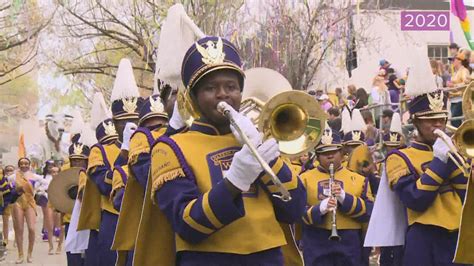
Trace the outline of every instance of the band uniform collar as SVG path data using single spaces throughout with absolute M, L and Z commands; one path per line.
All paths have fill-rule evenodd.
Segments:
M 412 147 L 419 150 L 430 151 L 432 151 L 432 146 L 431 146 L 427 144 L 415 141 L 412 141 L 411 146 Z

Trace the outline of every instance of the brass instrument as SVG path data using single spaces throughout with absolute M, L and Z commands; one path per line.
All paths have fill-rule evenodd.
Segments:
M 369 148 L 366 144 L 362 144 L 357 147 L 353 149 L 351 153 L 349 155 L 347 162 L 348 162 L 347 167 L 350 170 L 356 172 L 360 174 L 363 174 L 362 168 L 367 167 L 372 164 L 374 163 L 374 161 L 371 153 Z
M 240 136 L 249 148 L 255 158 L 263 168 L 266 173 L 271 177 L 273 183 L 277 186 L 279 191 L 281 195 L 272 195 L 277 197 L 286 202 L 291 200 L 291 196 L 289 192 L 283 185 L 271 168 L 265 161 L 258 152 L 256 148 L 252 144 L 246 135 L 235 121 L 230 109 L 234 107 L 232 107 L 225 102 L 220 102 L 218 105 L 218 109 L 222 114 L 228 118 L 231 124 L 238 132 Z
M 474 82 L 471 82 L 464 91 L 462 103 L 463 113 L 466 119 L 459 128 L 456 128 L 448 125 L 447 129 L 454 132 L 452 138 L 454 145 L 450 145 L 449 136 L 444 132 L 438 129 L 436 129 L 433 133 L 437 135 L 449 146 L 450 150 L 449 156 L 453 161 L 463 172 L 467 177 L 471 170 L 471 165 L 463 158 L 474 158 L 474 108 L 473 104 L 474 96 L 473 92 L 474 90 Z
M 337 230 L 336 217 L 337 211 L 337 207 L 335 207 L 332 211 L 331 230 L 331 234 L 328 239 L 334 241 L 339 241 L 342 239 L 341 238 L 338 234 Z M 332 162 L 329 166 L 329 176 L 330 174 L 329 181 L 329 186 L 330 196 L 331 198 L 335 198 L 335 196 L 332 189 L 332 185 L 334 184 L 334 165 Z
M 50 202 L 54 209 L 58 210 L 59 212 L 72 214 L 72 213 L 77 195 L 79 179 L 79 173 L 81 168 L 77 167 L 73 167 L 66 170 L 62 171 L 56 176 L 52 180 L 48 188 L 48 197 Z
M 312 150 L 318 144 L 325 126 L 327 115 L 321 108 L 318 102 L 310 95 L 302 91 L 298 91 L 292 90 L 289 81 L 279 73 L 273 70 L 265 68 L 254 68 L 246 71 L 246 75 L 245 86 L 243 92 L 243 101 L 239 111 L 251 119 L 258 127 L 259 131 L 263 133 L 266 138 L 272 136 L 278 141 L 280 152 L 284 155 L 289 157 L 298 156 Z

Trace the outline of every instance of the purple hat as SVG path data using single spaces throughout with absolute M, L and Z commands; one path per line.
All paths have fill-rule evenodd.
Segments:
M 315 148 L 315 152 L 318 153 L 323 153 L 331 151 L 340 150 L 342 147 L 340 136 L 338 133 L 333 133 L 331 129 L 328 127 L 326 127 L 319 143 Z
M 164 107 L 161 101 L 160 95 L 154 95 L 145 99 L 139 113 L 139 124 L 143 123 L 146 120 L 153 117 L 161 117 L 167 119 L 168 119 L 168 114 L 165 112 Z
M 131 97 L 129 98 L 124 98 L 113 101 L 111 106 L 113 118 L 117 120 L 130 119 L 135 119 L 139 117 L 139 110 L 140 110 L 143 99 L 139 97 Z
M 208 36 L 199 40 L 189 48 L 184 57 L 182 64 L 181 75 L 183 83 L 188 91 L 191 91 L 194 86 L 198 83 L 198 81 L 206 75 L 216 70 L 227 69 L 235 70 L 243 79 L 245 76 L 241 67 L 242 65 L 239 53 L 234 45 L 230 42 L 228 40 L 213 36 Z
M 428 119 L 447 118 L 448 114 L 447 107 L 447 97 L 443 91 L 437 91 L 435 92 L 422 94 L 417 96 L 409 102 L 408 106 L 410 114 L 413 118 L 424 119 Z
M 357 145 L 364 144 L 365 142 L 365 135 L 363 131 L 357 130 L 353 130 L 344 135 L 343 140 L 343 144 L 346 145 Z
M 390 132 L 386 134 L 384 134 L 383 139 L 383 143 L 387 146 L 393 147 L 396 146 L 400 146 L 401 144 L 402 136 L 400 133 L 396 132 Z
M 72 159 L 86 159 L 89 157 L 90 149 L 88 146 L 83 144 L 79 142 L 75 142 L 77 143 L 72 143 L 69 148 L 69 158 Z
M 109 118 L 98 124 L 98 125 L 96 129 L 96 135 L 97 141 L 101 144 L 106 144 L 110 143 L 114 141 L 118 138 L 118 134 L 117 133 L 114 125 L 112 119 Z

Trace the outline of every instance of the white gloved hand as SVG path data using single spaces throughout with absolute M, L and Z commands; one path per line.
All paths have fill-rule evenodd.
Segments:
M 330 211 L 328 207 L 329 198 L 325 198 L 325 199 L 321 201 L 319 207 L 321 214 L 323 214 L 323 215 Z
M 121 147 L 122 150 L 127 150 L 128 152 L 130 145 L 130 141 L 132 134 L 136 131 L 137 127 L 137 125 L 136 124 L 131 122 L 127 122 L 123 131 L 123 141 Z
M 178 105 L 177 101 L 176 101 L 173 108 L 173 113 L 169 121 L 169 125 L 174 129 L 177 130 L 182 128 L 186 126 L 185 122 L 181 116 L 178 109 Z
M 236 123 L 240 128 L 244 134 L 248 137 L 251 143 L 255 146 L 261 145 L 262 141 L 263 135 L 258 131 L 256 127 L 251 121 L 249 118 L 243 115 L 232 108 L 230 108 L 230 111 L 233 118 Z M 231 125 L 230 127 L 233 134 L 242 145 L 244 145 L 245 144 L 237 130 Z
M 277 142 L 274 138 L 270 138 L 260 145 L 257 149 L 257 150 L 266 163 L 268 164 L 275 159 L 280 156 L 279 146 Z
M 242 191 L 248 191 L 252 183 L 256 180 L 259 175 L 263 170 L 262 166 L 258 162 L 254 157 L 247 145 L 244 145 L 241 150 L 234 155 L 231 165 L 229 169 L 226 174 L 226 178 L 236 187 Z M 264 158 L 264 160 L 268 163 L 278 157 L 280 153 L 279 152 L 277 142 L 273 139 L 269 139 L 257 148 L 258 153 Z
M 345 194 L 346 195 L 345 191 L 341 188 L 341 190 L 340 194 L 336 196 L 338 202 L 342 204 L 345 198 Z
M 442 139 L 438 137 L 435 142 L 433 146 L 433 150 L 434 156 L 435 157 L 446 163 L 448 162 L 449 155 L 448 154 L 450 150 L 448 146 Z M 451 139 L 448 138 L 448 141 L 452 143 Z

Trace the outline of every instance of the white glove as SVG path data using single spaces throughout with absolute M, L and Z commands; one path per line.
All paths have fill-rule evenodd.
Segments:
M 242 191 L 247 191 L 250 189 L 250 185 L 256 180 L 259 175 L 263 170 L 262 166 L 258 162 L 254 157 L 247 145 L 244 145 L 241 150 L 234 155 L 231 165 L 229 169 L 226 174 L 226 178 L 236 187 Z M 273 139 L 269 139 L 257 148 L 257 150 L 267 163 L 273 160 L 279 156 L 279 152 L 277 142 Z
M 176 101 L 173 108 L 173 112 L 172 116 L 169 121 L 169 125 L 174 129 L 177 130 L 182 128 L 186 126 L 186 125 L 178 110 L 178 105 L 177 101 Z
M 230 108 L 231 109 L 230 111 L 234 120 L 236 123 L 240 128 L 244 134 L 248 137 L 250 141 L 254 146 L 259 146 L 262 142 L 263 134 L 262 134 L 258 131 L 256 127 L 251 121 L 249 118 L 243 115 L 232 108 Z M 230 127 L 233 134 L 242 145 L 244 145 L 245 144 L 240 135 L 235 128 L 231 125 Z
M 123 131 L 123 141 L 121 147 L 122 150 L 127 150 L 128 152 L 130 145 L 130 141 L 132 134 L 136 131 L 137 127 L 137 125 L 131 122 L 127 122 Z
M 338 202 L 342 204 L 345 198 L 346 193 L 345 192 L 341 187 L 341 192 L 336 198 Z
M 332 208 L 328 208 L 328 206 L 329 198 L 324 198 L 326 199 L 322 200 L 319 206 L 320 211 L 323 215 L 329 212 L 330 211 L 332 211 Z
M 434 156 L 435 157 L 446 163 L 448 162 L 449 155 L 448 154 L 450 150 L 448 146 L 442 139 L 438 137 L 435 142 L 433 146 L 433 150 Z M 448 141 L 451 142 L 450 144 L 452 145 L 452 143 L 451 139 L 448 138 Z

